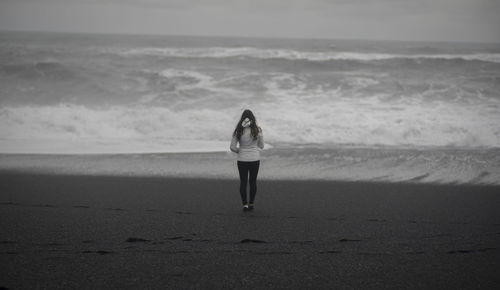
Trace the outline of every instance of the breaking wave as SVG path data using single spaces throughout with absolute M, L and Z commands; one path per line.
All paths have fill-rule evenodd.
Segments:
M 334 103 L 326 104 L 310 102 L 306 108 L 304 103 L 289 98 L 289 102 L 277 101 L 263 105 L 256 103 L 251 108 L 255 111 L 267 142 L 271 144 L 288 144 L 303 145 L 308 144 L 372 146 L 403 146 L 415 148 L 430 146 L 461 148 L 483 148 L 500 147 L 500 132 L 497 126 L 500 122 L 500 116 L 486 115 L 456 106 L 415 107 L 402 104 L 388 108 L 378 104 L 379 100 L 375 98 L 354 102 L 346 100 L 338 100 Z M 228 143 L 240 110 L 237 105 L 176 110 L 165 107 L 144 105 L 125 106 L 117 105 L 106 108 L 90 108 L 81 105 L 61 104 L 54 106 L 29 106 L 0 108 L 0 129 L 2 140 L 1 150 L 7 151 L 7 145 L 20 140 L 21 144 L 13 149 L 21 151 L 23 143 L 29 145 L 36 140 L 52 140 L 62 142 L 69 140 L 86 140 L 95 144 L 123 142 L 125 148 L 128 140 L 141 140 L 145 151 L 149 147 L 158 152 L 158 144 L 191 141 L 210 141 Z M 169 151 L 169 147 L 165 146 L 163 151 Z
M 166 48 L 152 47 L 150 48 L 145 48 L 125 50 L 120 52 L 121 55 L 130 56 L 141 56 L 145 55 L 169 57 L 188 58 L 229 58 L 240 57 L 244 58 L 269 59 L 304 60 L 317 62 L 338 60 L 357 61 L 362 61 L 364 62 L 399 59 L 418 60 L 451 60 L 476 61 L 500 63 L 500 53 L 482 53 L 460 54 L 398 54 L 376 53 L 342 52 L 327 52 L 323 51 L 315 52 L 302 51 L 287 49 L 266 49 L 250 47 L 240 47 L 234 48 L 220 47 L 198 48 Z

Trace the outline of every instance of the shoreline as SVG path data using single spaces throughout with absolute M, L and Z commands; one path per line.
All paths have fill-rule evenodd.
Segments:
M 39 287 L 49 289 L 80 288 L 106 289 L 141 288 L 230 288 L 235 289 L 278 288 L 315 289 L 352 288 L 376 289 L 385 288 L 453 288 L 457 289 L 494 288 L 500 284 L 500 234 L 500 223 L 498 187 L 360 182 L 260 180 L 258 186 L 255 211 L 247 213 L 242 212 L 238 190 L 238 180 L 150 177 L 42 175 L 8 173 L 2 172 L 0 176 L 0 255 L 2 259 L 0 286 L 11 289 Z
M 18 170 L 0 169 L 0 177 L 12 176 L 17 177 L 57 178 L 61 177 L 74 178 L 116 179 L 133 180 L 170 181 L 168 180 L 191 181 L 216 182 L 229 183 L 239 183 L 239 177 L 236 171 L 233 177 L 227 177 L 207 176 L 203 177 L 184 175 L 173 176 L 167 175 L 136 175 L 96 174 L 84 174 L 72 172 L 63 173 L 59 172 L 46 172 L 38 170 L 32 171 L 26 170 Z M 458 188 L 471 189 L 499 189 L 500 185 L 494 184 L 485 184 L 451 183 L 428 182 L 422 183 L 417 180 L 413 181 L 409 180 L 401 181 L 369 180 L 347 180 L 304 178 L 303 179 L 289 178 L 264 178 L 258 177 L 257 183 L 262 182 L 268 184 L 288 183 L 317 184 L 322 184 L 361 185 L 369 187 L 370 185 L 379 186 L 396 187 L 400 186 L 431 187 L 441 187 L 449 189 Z
M 259 173 L 259 180 L 297 180 L 366 181 L 396 183 L 404 182 L 409 183 L 436 184 L 485 185 L 500 186 L 500 148 L 471 150 L 447 148 L 427 149 L 338 147 L 334 148 L 309 147 L 305 148 L 286 148 L 274 147 L 261 152 L 261 167 Z M 110 154 L 66 155 L 24 154 L 0 154 L 0 173 L 9 171 L 48 174 L 111 176 L 150 176 L 184 178 L 230 179 L 238 178 L 236 166 L 236 154 L 229 152 L 199 152 L 195 153 Z

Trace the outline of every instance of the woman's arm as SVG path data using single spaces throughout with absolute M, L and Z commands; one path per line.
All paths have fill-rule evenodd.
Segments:
M 236 136 L 233 136 L 232 141 L 231 139 L 230 150 L 233 152 L 238 153 L 239 151 L 238 147 L 237 146 L 238 141 Z
M 257 144 L 260 149 L 264 149 L 264 139 L 262 131 L 263 130 L 259 127 L 258 141 Z

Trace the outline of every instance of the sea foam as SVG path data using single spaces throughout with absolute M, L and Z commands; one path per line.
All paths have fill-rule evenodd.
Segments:
M 274 93 L 274 102 L 249 104 L 255 111 L 267 142 L 271 144 L 350 144 L 370 146 L 437 146 L 475 148 L 482 147 L 500 147 L 500 133 L 497 127 L 500 122 L 500 116 L 494 112 L 489 113 L 480 107 L 465 107 L 437 103 L 433 106 L 415 106 L 412 102 L 395 104 L 388 109 L 383 103 L 383 98 L 375 96 L 371 98 L 358 100 L 338 98 L 330 102 L 318 102 L 318 97 L 309 96 L 307 100 L 300 94 L 288 93 L 281 95 Z M 0 152 L 34 153 L 37 143 L 42 148 L 43 140 L 72 144 L 75 152 L 86 151 L 77 147 L 109 148 L 102 152 L 112 152 L 114 143 L 118 152 L 126 152 L 129 145 L 129 152 L 167 152 L 187 148 L 189 143 L 195 144 L 188 151 L 213 151 L 215 146 L 209 145 L 212 141 L 219 150 L 227 150 L 227 146 L 220 146 L 229 142 L 240 111 L 237 104 L 224 109 L 216 108 L 174 110 L 164 107 L 153 107 L 141 105 L 117 106 L 95 109 L 79 105 L 63 104 L 55 106 L 0 107 L 0 130 L 2 134 Z M 24 149 L 18 143 L 25 143 Z

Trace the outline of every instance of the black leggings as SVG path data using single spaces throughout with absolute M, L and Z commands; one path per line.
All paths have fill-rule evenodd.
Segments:
M 253 161 L 249 162 L 241 161 L 237 162 L 239 172 L 240 180 L 240 193 L 243 205 L 248 204 L 247 199 L 247 189 L 248 177 L 250 177 L 249 184 L 250 182 L 250 203 L 253 203 L 254 201 L 257 189 L 256 181 L 260 164 L 260 161 Z

